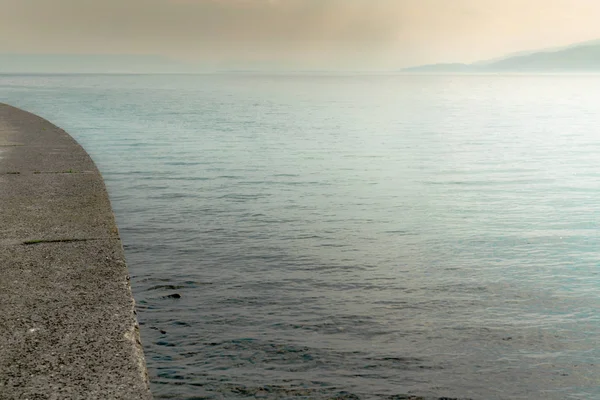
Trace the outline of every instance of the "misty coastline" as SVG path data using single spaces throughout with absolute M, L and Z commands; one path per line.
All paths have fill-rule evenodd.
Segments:
M 454 73 L 500 73 L 504 72 L 525 73 L 589 73 L 600 72 L 600 43 L 594 41 L 590 43 L 575 44 L 562 49 L 554 50 L 544 50 L 536 51 L 525 54 L 521 54 L 488 61 L 481 61 L 473 63 L 444 63 L 421 65 L 402 69 L 401 72 Z

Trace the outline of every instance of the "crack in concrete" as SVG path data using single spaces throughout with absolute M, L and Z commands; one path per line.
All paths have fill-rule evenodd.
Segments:
M 38 244 L 57 243 L 85 242 L 89 241 L 110 240 L 120 240 L 120 237 L 106 237 L 102 238 L 69 238 L 51 239 L 29 240 L 21 242 L 22 245 L 34 245 Z
M 91 171 L 82 171 L 70 170 L 67 170 L 63 171 L 34 171 L 33 174 L 77 174 L 94 173 Z
M 16 171 L 0 172 L 0 174 L 5 175 L 25 175 L 29 173 L 36 175 L 43 174 L 96 174 L 96 172 L 92 171 L 80 171 L 70 170 L 67 170 L 63 171 L 40 171 L 26 172 Z

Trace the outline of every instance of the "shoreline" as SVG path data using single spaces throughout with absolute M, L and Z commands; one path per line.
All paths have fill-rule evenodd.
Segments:
M 151 399 L 147 372 L 122 244 L 102 176 L 85 150 L 66 132 L 40 117 L 0 102 L 0 259 L 0 312 L 4 316 L 0 322 L 0 398 L 88 398 Z

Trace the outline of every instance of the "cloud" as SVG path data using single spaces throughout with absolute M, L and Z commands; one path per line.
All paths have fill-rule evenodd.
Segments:
M 147 0 L 4 0 L 12 14 L 12 19 L 27 21 L 30 31 L 63 32 L 66 36 L 102 34 L 106 36 L 141 35 L 153 38 L 167 36 L 182 38 L 188 37 L 202 40 L 279 42 L 284 41 L 376 41 L 393 39 L 398 26 L 398 20 L 393 3 L 388 1 L 345 0 Z
M 354 65 L 360 67 L 368 65 L 390 67 L 420 62 L 468 60 L 498 55 L 502 52 L 588 39 L 600 34 L 600 26 L 596 23 L 600 10 L 600 3 L 595 0 L 527 0 L 205 0 L 0 0 L 0 38 L 0 51 L 159 54 L 219 65 L 264 64 L 323 66 Z
M 89 50 L 104 52 L 157 52 L 197 59 L 267 61 L 287 60 L 294 63 L 303 58 L 347 58 L 373 53 L 396 42 L 402 23 L 394 2 L 358 0 L 127 0 L 0 0 L 4 10 L 9 10 L 10 20 L 22 22 L 11 26 L 9 21 L 0 20 L 0 31 L 13 30 L 14 45 L 24 48 L 45 47 L 48 52 L 63 50 L 78 52 Z

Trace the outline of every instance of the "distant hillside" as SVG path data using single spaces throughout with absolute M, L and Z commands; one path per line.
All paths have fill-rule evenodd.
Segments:
M 193 71 L 193 67 L 164 57 L 149 55 L 97 55 L 25 54 L 0 54 L 0 73 L 140 73 L 163 72 L 188 72 Z
M 443 63 L 441 64 L 433 64 L 420 66 L 409 68 L 404 69 L 403 71 L 408 72 L 468 72 L 474 67 L 468 64 L 454 63 Z
M 600 71 L 600 42 L 596 41 L 570 46 L 562 49 L 546 50 L 508 57 L 491 61 L 483 61 L 470 64 L 438 64 L 418 66 L 404 69 L 403 72 L 571 72 Z

